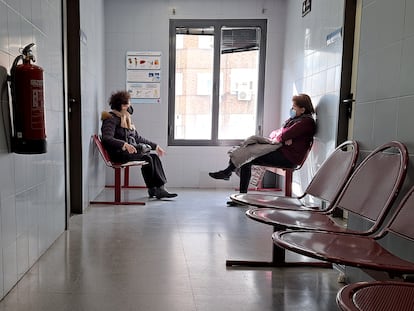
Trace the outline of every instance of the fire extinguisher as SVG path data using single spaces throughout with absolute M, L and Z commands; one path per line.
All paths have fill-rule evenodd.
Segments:
M 13 120 L 12 151 L 21 154 L 35 154 L 46 153 L 47 148 L 45 128 L 43 85 L 43 69 L 31 63 L 36 61 L 32 52 L 33 42 L 24 48 L 19 56 L 16 57 L 12 65 L 10 79 L 12 100 Z M 18 64 L 21 59 L 23 64 Z

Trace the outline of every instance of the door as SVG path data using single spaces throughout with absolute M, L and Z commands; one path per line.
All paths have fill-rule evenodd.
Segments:
M 70 214 L 79 214 L 83 212 L 83 208 L 82 199 L 83 195 L 82 172 L 82 152 L 81 119 L 81 109 L 80 52 L 80 21 L 79 0 L 69 0 L 65 2 L 66 8 L 66 20 L 68 21 L 65 26 L 66 30 L 67 49 L 65 68 L 66 72 L 67 110 L 68 125 L 66 129 L 66 138 L 67 136 L 66 147 L 67 163 L 66 167 L 69 177 L 69 186 L 67 192 L 67 197 Z
M 350 98 L 351 102 L 350 101 L 351 107 L 351 116 L 349 121 L 348 130 L 348 139 L 353 139 L 353 126 L 355 106 L 356 90 L 358 67 L 359 46 L 360 40 L 361 17 L 362 13 L 362 0 L 356 0 L 356 4 L 355 27 L 354 36 L 353 60 L 352 65 L 351 86 L 351 90 L 352 98 Z
M 360 22 L 356 22 L 356 14 L 357 2 L 361 2 L 358 0 L 346 0 L 345 2 L 343 34 L 343 46 L 342 67 L 340 93 L 340 102 L 338 120 L 337 145 L 352 137 L 352 124 L 351 120 L 352 116 L 352 111 L 354 100 L 355 83 L 353 84 L 353 79 L 356 79 L 354 66 L 357 62 L 357 58 L 354 58 L 355 42 L 359 43 L 359 34 L 355 35 L 356 24 Z

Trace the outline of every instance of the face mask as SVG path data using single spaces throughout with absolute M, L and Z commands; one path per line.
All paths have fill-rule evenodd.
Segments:
M 295 110 L 292 108 L 289 113 L 291 118 L 292 118 L 296 117 L 296 110 Z
M 132 115 L 133 114 L 133 110 L 134 110 L 132 106 L 130 105 L 127 110 L 128 113 Z

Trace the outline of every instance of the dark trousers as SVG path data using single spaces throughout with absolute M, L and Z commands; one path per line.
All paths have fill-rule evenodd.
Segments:
M 136 153 L 130 154 L 128 152 L 122 151 L 111 155 L 111 159 L 116 162 L 125 163 L 131 161 L 144 161 L 149 162 L 141 167 L 141 171 L 147 188 L 160 187 L 164 185 L 167 181 L 163 168 L 162 163 L 158 155 L 154 153 L 149 153 L 144 155 Z
M 281 167 L 290 168 L 295 166 L 289 161 L 285 158 L 280 150 L 276 150 L 266 154 L 255 159 L 248 163 L 247 163 L 240 167 L 240 193 L 247 193 L 248 187 L 250 182 L 251 174 L 251 169 L 252 165 L 270 166 L 275 167 Z
M 161 161 L 158 155 L 153 153 L 151 153 L 144 156 L 140 159 L 149 163 L 142 166 L 141 169 L 144 180 L 146 184 L 147 188 L 160 187 L 164 185 L 167 181 L 163 168 Z

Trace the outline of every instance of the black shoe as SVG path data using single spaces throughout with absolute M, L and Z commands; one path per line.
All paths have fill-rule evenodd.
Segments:
M 148 194 L 149 198 L 152 198 L 156 196 L 156 188 L 154 187 L 150 188 L 148 188 Z
M 168 198 L 172 198 L 177 196 L 177 194 L 175 193 L 169 193 L 164 187 L 160 187 L 155 189 L 155 195 L 157 199 Z
M 245 207 L 246 205 L 230 200 L 226 202 L 227 206 L 236 207 Z
M 210 171 L 209 176 L 215 179 L 229 180 L 231 175 L 232 175 L 232 172 L 229 172 L 229 173 L 223 170 L 216 172 L 211 172 Z

